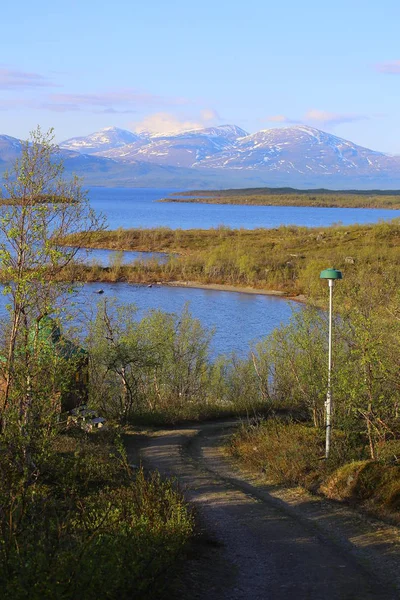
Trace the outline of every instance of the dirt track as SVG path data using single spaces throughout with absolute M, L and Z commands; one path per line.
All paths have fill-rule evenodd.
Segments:
M 127 450 L 135 463 L 139 455 L 145 467 L 157 469 L 164 474 L 176 477 L 187 498 L 195 507 L 202 531 L 185 563 L 176 591 L 176 598 L 204 600 L 356 600 L 400 599 L 400 534 L 398 529 L 367 518 L 346 507 L 313 497 L 300 490 L 272 486 L 236 469 L 224 455 L 220 448 L 225 436 L 231 432 L 234 423 L 216 423 L 156 432 L 141 436 L 126 436 Z

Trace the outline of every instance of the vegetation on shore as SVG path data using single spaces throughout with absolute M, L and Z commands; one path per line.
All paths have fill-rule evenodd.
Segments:
M 398 360 L 400 349 L 400 311 L 398 287 L 390 277 L 384 281 L 374 279 L 368 269 L 353 277 L 346 284 L 344 279 L 335 289 L 335 329 L 333 385 L 334 393 L 334 432 L 331 455 L 328 461 L 324 461 L 324 405 L 326 396 L 328 324 L 326 314 L 311 304 L 294 312 L 291 321 L 251 348 L 244 359 L 232 354 L 211 360 L 209 348 L 211 336 L 186 310 L 181 315 L 169 315 L 159 311 L 150 311 L 141 321 L 133 322 L 134 307 L 114 308 L 106 303 L 101 304 L 87 345 L 90 349 L 94 406 L 103 414 L 121 422 L 162 424 L 243 414 L 248 420 L 231 443 L 234 455 L 275 481 L 298 484 L 336 499 L 357 502 L 378 514 L 400 520 L 400 431 L 399 408 L 400 370 Z
M 248 188 L 246 189 L 211 190 L 179 192 L 173 194 L 159 202 L 174 202 L 220 204 L 232 204 L 262 206 L 294 206 L 356 208 L 375 208 L 400 209 L 400 190 L 340 190 L 317 189 L 302 190 L 291 188 Z
M 0 352 L 0 587 L 4 600 L 80 599 L 85 600 L 113 598 L 159 598 L 166 581 L 165 573 L 171 571 L 192 530 L 192 519 L 181 497 L 170 482 L 164 482 L 157 476 L 145 477 L 141 470 L 134 471 L 129 467 L 123 447 L 111 430 L 109 436 L 73 429 L 64 411 L 63 398 L 70 395 L 77 405 L 88 392 L 76 384 L 87 379 L 87 363 L 71 341 L 62 339 L 60 326 L 69 320 L 71 282 L 66 274 L 77 250 L 64 248 L 59 241 L 66 235 L 86 228 L 84 238 L 89 242 L 91 234 L 102 230 L 102 221 L 93 213 L 77 180 L 63 180 L 63 164 L 55 159 L 52 132 L 43 135 L 38 127 L 26 144 L 21 159 L 4 179 L 4 188 L 8 198 L 19 198 L 18 202 L 0 204 L 0 255 L 8 315 L 1 323 Z M 69 199 L 64 202 L 47 202 L 54 197 Z
M 345 275 L 345 281 L 349 281 L 361 271 L 370 270 L 372 278 L 376 283 L 390 277 L 399 283 L 400 220 L 369 225 L 335 226 L 327 228 L 312 228 L 293 226 L 282 226 L 276 229 L 234 230 L 224 226 L 208 230 L 173 230 L 168 228 L 104 231 L 91 237 L 90 246 L 96 248 L 109 248 L 117 251 L 132 250 L 171 253 L 167 261 L 137 261 L 128 266 L 122 266 L 121 256 L 115 253 L 112 266 L 104 270 L 100 267 L 84 268 L 71 265 L 69 276 L 83 281 L 104 280 L 121 280 L 147 283 L 175 281 L 188 281 L 207 284 L 223 284 L 242 287 L 247 286 L 259 289 L 281 291 L 290 296 L 319 294 L 322 289 L 318 277 L 320 271 L 329 266 L 341 269 Z M 78 234 L 68 238 L 65 243 L 74 245 L 83 241 Z
M 69 197 L 61 195 L 51 194 L 39 194 L 41 195 L 36 195 L 29 199 L 31 203 L 32 201 L 35 205 L 42 204 L 73 204 L 78 201 L 73 197 Z M 20 205 L 27 201 L 22 195 L 21 197 L 9 197 L 5 198 L 0 196 L 0 205 L 8 206 L 15 205 Z
M 324 420 L 327 379 L 327 315 L 309 305 L 297 313 L 288 325 L 282 326 L 260 344 L 249 359 L 253 364 L 271 409 L 287 407 L 298 411 L 289 419 L 271 418 L 244 425 L 232 441 L 231 450 L 234 456 L 257 471 L 262 472 L 272 481 L 299 484 L 334 499 L 354 502 L 380 515 L 400 522 L 400 370 L 398 358 L 400 351 L 400 297 L 397 284 L 388 274 L 378 278 L 368 269 L 352 276 L 347 286 L 338 284 L 335 289 L 336 316 L 334 326 L 333 364 L 334 432 L 331 454 L 328 460 L 324 460 Z

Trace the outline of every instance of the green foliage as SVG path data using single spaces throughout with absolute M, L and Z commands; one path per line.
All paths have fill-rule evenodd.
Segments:
M 60 334 L 61 317 L 72 286 L 66 282 L 70 263 L 77 249 L 64 248 L 60 239 L 83 228 L 87 229 L 82 239 L 89 241 L 91 234 L 101 228 L 76 180 L 66 181 L 62 178 L 62 164 L 57 160 L 51 132 L 43 136 L 38 128 L 4 185 L 10 200 L 0 204 L 0 254 L 5 293 L 9 296 L 10 323 L 3 325 L 0 365 L 0 595 L 6 600 L 137 598 L 159 597 L 165 573 L 174 563 L 192 529 L 192 520 L 180 496 L 169 482 L 163 482 L 157 474 L 147 478 L 141 469 L 133 475 L 121 445 L 100 435 L 87 437 L 80 431 L 68 435 L 59 433 L 62 398 L 74 391 L 73 381 L 87 356 Z M 119 374 L 133 355 L 143 364 L 145 360 L 139 338 L 137 348 L 127 343 L 132 327 L 127 323 L 127 331 L 118 332 L 119 337 L 104 347 L 104 361 L 109 372 Z M 112 268 L 119 270 L 118 257 Z
M 42 134 L 39 128 L 31 134 L 31 140 L 25 144 L 21 158 L 15 162 L 13 170 L 4 177 L 3 188 L 8 198 L 19 202 L 0 204 L 0 254 L 2 278 L 6 284 L 2 292 L 9 297 L 9 325 L 2 330 L 3 347 L 0 365 L 0 432 L 8 436 L 7 429 L 12 429 L 14 438 L 19 431 L 20 444 L 27 444 L 26 459 L 33 464 L 35 460 L 31 453 L 31 441 L 37 438 L 39 430 L 49 433 L 59 409 L 58 397 L 63 387 L 63 381 L 70 382 L 72 364 L 68 365 L 54 350 L 49 341 L 41 339 L 40 331 L 49 315 L 61 316 L 62 306 L 71 292 L 71 284 L 60 281 L 63 273 L 79 249 L 66 249 L 60 241 L 64 236 L 85 228 L 86 232 L 82 238 L 88 241 L 93 233 L 102 229 L 101 221 L 94 214 L 76 179 L 63 179 L 63 165 L 58 156 L 58 149 L 53 143 L 53 133 Z M 60 373 L 66 374 L 64 381 Z
M 101 303 L 87 342 L 90 351 L 91 403 L 112 418 L 125 422 L 152 413 L 184 414 L 192 406 L 200 406 L 206 402 L 208 394 L 208 383 L 211 367 L 209 356 L 209 346 L 212 334 L 206 331 L 197 319 L 191 317 L 186 306 L 180 316 L 152 310 L 139 321 L 133 318 L 137 310 L 134 306 L 116 307 L 112 304 Z
M 74 435 L 60 435 L 55 439 L 52 451 L 40 466 L 40 473 L 33 484 L 26 487 L 23 473 L 17 473 L 14 466 L 8 459 L 10 454 L 4 446 L 1 455 L 0 509 L 1 519 L 0 542 L 0 584 L 4 600 L 76 598 L 88 599 L 117 598 L 156 598 L 164 586 L 165 572 L 171 568 L 192 530 L 192 520 L 180 496 L 169 482 L 163 482 L 157 474 L 146 478 L 142 470 L 138 470 L 133 479 L 125 458 L 105 436 L 85 436 L 78 432 Z

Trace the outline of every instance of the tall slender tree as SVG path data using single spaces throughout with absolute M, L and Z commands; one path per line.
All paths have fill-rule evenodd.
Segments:
M 0 406 L 0 433 L 6 429 L 9 412 L 16 419 L 21 430 L 26 424 L 32 404 L 33 378 L 38 371 L 38 339 L 43 319 L 56 315 L 71 288 L 71 283 L 63 281 L 63 273 L 80 249 L 63 246 L 63 241 L 66 235 L 80 231 L 85 231 L 81 246 L 89 242 L 92 235 L 104 227 L 103 219 L 95 215 L 77 177 L 65 177 L 61 151 L 54 143 L 54 135 L 52 129 L 45 133 L 38 127 L 25 144 L 21 155 L 9 172 L 5 174 L 0 199 L 0 264 L 1 276 L 4 284 L 3 293 L 8 297 L 9 325 L 4 335 L 5 345 L 1 362 L 2 380 Z M 23 380 L 25 389 L 20 388 Z M 17 377 L 23 370 L 23 377 Z M 20 389 L 15 389 L 18 381 Z

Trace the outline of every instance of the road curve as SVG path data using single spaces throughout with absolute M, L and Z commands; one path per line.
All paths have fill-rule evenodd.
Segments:
M 188 600 L 394 600 L 400 598 L 400 579 L 398 572 L 400 553 L 400 538 L 398 530 L 364 518 L 350 509 L 299 492 L 257 482 L 247 475 L 235 469 L 220 449 L 223 439 L 235 425 L 232 421 L 154 432 L 147 435 L 126 437 L 128 454 L 136 462 L 138 455 L 146 468 L 157 469 L 164 475 L 176 477 L 187 499 L 195 508 L 203 533 L 185 564 L 184 576 L 179 584 L 176 597 Z

